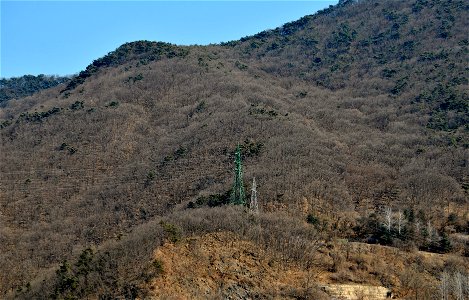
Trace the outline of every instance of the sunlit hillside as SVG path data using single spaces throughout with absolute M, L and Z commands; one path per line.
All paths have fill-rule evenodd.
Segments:
M 47 299 L 100 299 L 162 297 L 155 289 L 173 274 L 153 252 L 173 246 L 182 255 L 189 236 L 194 236 L 196 245 L 212 244 L 213 232 L 223 231 L 220 238 L 231 242 L 235 253 L 250 243 L 268 253 L 258 260 L 263 266 L 289 268 L 310 277 L 306 287 L 292 286 L 296 292 L 276 291 L 266 298 L 319 299 L 332 295 L 321 284 L 358 284 L 384 287 L 400 298 L 419 299 L 440 298 L 443 278 L 468 278 L 469 234 L 469 36 L 469 4 L 465 0 L 370 1 L 346 1 L 282 27 L 218 45 L 185 47 L 158 42 L 140 41 L 127 43 L 94 62 L 68 82 L 25 97 L 4 101 L 0 110 L 0 298 Z M 253 214 L 227 204 L 234 179 L 234 154 L 238 144 L 241 150 L 246 194 L 249 203 L 252 179 L 256 179 L 260 212 Z M 240 299 L 262 295 L 268 285 L 257 282 L 253 288 L 214 291 L 209 296 Z M 180 282 L 182 294 L 203 299 L 202 285 Z M 402 260 L 396 269 L 387 268 L 391 251 Z M 373 258 L 373 251 L 386 258 L 384 264 Z M 278 274 L 278 286 L 289 283 Z M 461 284 L 462 295 L 468 296 L 467 285 Z M 446 293 L 458 300 L 456 291 Z

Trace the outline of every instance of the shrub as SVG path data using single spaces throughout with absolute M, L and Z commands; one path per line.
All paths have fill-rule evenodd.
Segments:
M 213 207 L 225 205 L 230 203 L 230 201 L 231 189 L 222 194 L 213 194 L 206 196 L 201 196 L 196 199 L 195 203 L 191 201 L 188 205 L 188 208 L 195 208 L 205 206 Z
M 78 101 L 74 102 L 74 103 L 70 105 L 70 109 L 73 110 L 77 110 L 84 109 L 84 102 L 82 101 Z
M 241 152 L 242 156 L 247 157 L 257 156 L 260 155 L 261 151 L 264 147 L 264 146 L 262 142 L 257 142 L 247 139 L 246 139 L 242 145 L 240 145 Z
M 138 75 L 134 77 L 132 76 L 128 77 L 128 79 L 124 82 L 130 82 L 132 81 L 134 83 L 143 79 L 144 78 L 142 74 L 140 72 Z
M 408 84 L 408 77 L 403 77 L 398 80 L 395 85 L 391 90 L 391 94 L 395 95 L 399 95 Z
M 8 120 L 4 120 L 6 121 L 0 121 L 0 129 L 2 129 L 12 124 L 12 121 Z
M 119 102 L 117 101 L 111 101 L 110 103 L 105 106 L 108 107 L 115 108 L 119 106 Z
M 141 279 L 145 281 L 145 283 L 149 283 L 152 279 L 156 278 L 159 276 L 164 273 L 164 267 L 162 261 L 155 259 L 143 270 L 141 275 Z
M 166 238 L 169 242 L 174 243 L 175 243 L 181 240 L 182 236 L 182 234 L 181 229 L 176 226 L 176 225 L 162 221 L 161 220 L 160 224 L 164 231 L 166 236 Z
M 74 147 L 71 146 L 66 143 L 62 143 L 59 147 L 58 149 L 61 151 L 66 150 L 67 150 L 70 155 L 71 155 L 75 154 L 78 150 Z
M 163 162 L 166 162 L 175 161 L 181 158 L 186 154 L 187 154 L 188 150 L 187 148 L 183 146 L 179 146 L 179 148 L 174 151 L 171 155 L 168 155 L 163 158 Z
M 307 221 L 308 223 L 316 226 L 317 224 L 318 226 L 320 222 L 318 218 L 312 214 L 308 214 L 307 219 Z
M 244 64 L 239 61 L 236 61 L 235 64 L 236 67 L 240 70 L 244 71 L 248 69 L 248 66 Z
M 156 259 L 152 262 L 152 266 L 157 273 L 157 274 L 161 274 L 164 273 L 164 269 L 163 264 L 162 262 Z
M 71 268 L 70 264 L 66 261 L 64 261 L 56 272 L 57 280 L 54 292 L 50 297 L 53 299 L 58 299 L 62 298 L 71 299 L 76 299 L 75 293 L 78 287 L 78 279 Z
M 156 177 L 156 175 L 154 171 L 149 171 L 146 176 L 144 186 L 147 187 L 149 186 Z
M 453 248 L 451 241 L 446 233 L 443 232 L 437 246 L 436 252 L 442 253 L 446 253 L 450 252 Z
M 391 69 L 386 69 L 388 68 L 384 69 L 383 68 L 382 75 L 385 78 L 392 78 L 397 72 L 398 71 Z
M 20 120 L 24 120 L 28 122 L 41 122 L 45 119 L 53 115 L 58 114 L 61 110 L 61 108 L 55 107 L 53 107 L 53 108 L 47 111 L 30 113 L 27 112 L 20 115 L 17 121 L 17 124 Z

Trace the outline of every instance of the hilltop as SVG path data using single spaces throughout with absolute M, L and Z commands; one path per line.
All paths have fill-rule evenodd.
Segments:
M 154 262 L 154 252 L 165 243 L 186 243 L 192 234 L 200 244 L 211 241 L 213 231 L 224 231 L 235 244 L 247 240 L 272 252 L 273 261 L 305 272 L 323 270 L 334 274 L 328 282 L 380 285 L 403 294 L 405 284 L 410 296 L 435 295 L 441 274 L 463 274 L 469 251 L 468 153 L 469 141 L 468 50 L 469 6 L 465 1 L 423 0 L 363 1 L 347 1 L 273 30 L 218 45 L 184 47 L 160 42 L 140 41 L 127 43 L 94 62 L 72 80 L 24 98 L 7 100 L 0 109 L 0 175 L 0 271 L 0 292 L 12 298 L 82 297 L 144 297 L 165 268 Z M 386 274 L 384 267 L 374 271 L 367 255 L 352 264 L 332 259 L 328 266 L 316 266 L 317 259 L 303 253 L 309 248 L 311 255 L 342 245 L 346 241 L 392 246 L 410 260 L 402 263 L 405 273 L 430 284 L 422 295 L 406 279 Z M 250 190 L 252 177 L 256 177 L 261 213 L 253 216 L 224 204 L 232 184 L 234 151 L 238 143 L 242 149 L 246 190 Z M 435 263 L 413 262 L 412 251 L 426 251 L 448 255 Z

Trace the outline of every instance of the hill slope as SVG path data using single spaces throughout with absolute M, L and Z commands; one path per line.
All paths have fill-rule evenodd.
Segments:
M 468 44 L 467 35 L 468 5 L 463 1 L 395 1 L 342 1 L 339 5 L 273 30 L 220 45 L 184 47 L 144 41 L 128 43 L 93 63 L 64 88 L 56 87 L 23 99 L 9 101 L 0 111 L 0 184 L 0 231 L 1 245 L 0 270 L 15 270 L 1 273 L 1 287 L 3 294 L 25 285 L 46 269 L 57 267 L 64 259 L 76 258 L 86 247 L 98 247 L 124 235 L 134 236 L 138 227 L 173 212 L 192 213 L 188 205 L 206 207 L 208 194 L 218 200 L 231 187 L 233 152 L 239 142 L 243 150 L 246 183 L 256 177 L 262 211 L 286 211 L 304 221 L 309 213 L 312 224 L 319 218 L 320 229 L 334 236 L 402 245 L 435 251 L 445 251 L 446 234 L 467 233 L 468 203 Z M 385 207 L 391 207 L 396 221 L 398 211 L 405 212 L 406 232 L 416 232 L 416 237 L 404 237 L 401 232 L 390 237 L 382 232 Z M 435 235 L 420 232 L 421 224 L 427 224 Z M 457 253 L 468 251 L 461 245 L 452 248 Z

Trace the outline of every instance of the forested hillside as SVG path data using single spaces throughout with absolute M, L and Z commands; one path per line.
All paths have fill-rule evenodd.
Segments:
M 402 298 L 427 299 L 440 297 L 442 278 L 467 278 L 469 247 L 469 52 L 469 2 L 462 0 L 380 0 L 346 1 L 278 28 L 218 45 L 184 47 L 159 42 L 141 41 L 127 43 L 94 62 L 67 83 L 24 98 L 6 101 L 0 109 L 0 297 L 29 299 L 143 298 L 157 295 L 158 279 L 169 280 L 171 272 L 153 254 L 163 244 L 189 243 L 186 238 L 224 231 L 233 245 L 243 240 L 265 250 L 271 262 L 261 259 L 263 265 L 299 268 L 310 279 L 296 291 L 272 291 L 272 297 L 314 299 L 326 296 L 317 283 L 348 283 L 381 285 Z M 227 205 L 234 178 L 234 153 L 238 144 L 242 152 L 245 188 L 249 201 L 252 178 L 256 179 L 260 213 L 248 214 L 243 209 Z M 263 294 L 261 286 L 239 285 L 210 295 L 239 298 Z M 389 248 L 362 248 L 353 243 L 367 243 L 393 247 L 396 267 L 389 267 L 373 257 L 373 251 L 386 257 Z M 193 288 L 192 297 L 204 298 L 200 285 L 186 282 L 180 286 Z
M 37 76 L 29 75 L 25 75 L 21 77 L 16 77 L 5 79 L 6 78 L 0 79 L 0 105 L 4 105 L 7 100 L 20 98 L 31 95 L 41 90 L 50 88 L 69 81 L 70 79 L 69 77 L 47 76 L 42 74 Z

